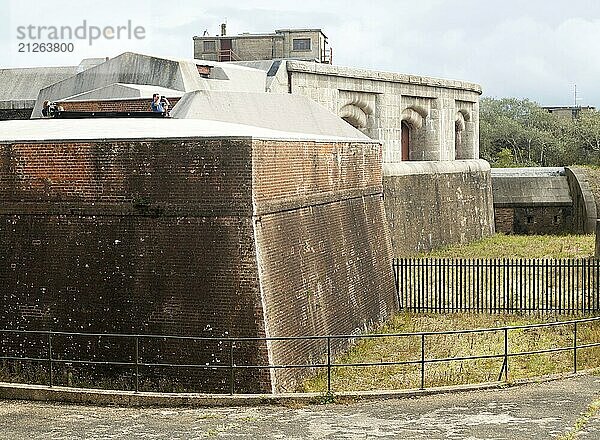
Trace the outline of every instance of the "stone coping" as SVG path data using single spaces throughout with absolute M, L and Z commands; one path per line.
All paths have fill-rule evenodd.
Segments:
M 394 163 L 383 163 L 383 169 L 384 177 L 402 176 L 424 174 L 448 174 L 470 172 L 489 172 L 491 168 L 488 162 L 482 159 L 470 159 L 468 160 L 438 161 L 409 161 Z
M 443 88 L 471 91 L 479 94 L 483 93 L 480 85 L 473 83 L 459 80 L 445 79 L 398 73 L 339 66 L 321 63 L 307 62 L 292 60 L 287 60 L 287 71 L 302 72 L 325 75 L 379 81 L 395 82 L 400 83 Z

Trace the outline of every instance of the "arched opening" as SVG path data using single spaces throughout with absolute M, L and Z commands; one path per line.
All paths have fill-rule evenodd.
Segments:
M 362 131 L 367 128 L 367 114 L 361 108 L 354 105 L 345 105 L 340 109 L 338 113 L 341 118 L 348 123 L 354 127 Z
M 460 120 L 455 121 L 455 151 L 458 156 L 460 151 L 462 151 L 462 132 L 464 129 L 464 120 L 462 121 L 462 125 Z
M 409 124 L 405 121 L 401 121 L 401 160 L 406 161 L 410 160 L 410 138 L 411 132 Z
M 415 109 L 415 107 L 408 107 L 402 112 L 401 121 L 400 158 L 402 161 L 417 160 L 422 160 L 423 147 L 424 143 L 422 126 L 423 128 L 424 116 Z M 419 107 L 419 111 L 425 111 L 420 108 Z
M 476 145 L 473 145 L 476 141 L 474 132 L 475 128 L 469 112 L 462 109 L 457 112 L 455 122 L 455 159 L 459 160 L 472 159 L 476 159 L 478 155 L 476 151 Z

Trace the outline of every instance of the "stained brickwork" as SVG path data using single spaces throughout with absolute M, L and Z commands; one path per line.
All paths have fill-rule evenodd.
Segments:
M 2 321 L 9 328 L 47 329 L 73 331 L 164 334 L 200 336 L 233 336 L 264 335 L 262 311 L 260 307 L 251 217 L 251 148 L 249 140 L 208 140 L 127 141 L 21 144 L 3 145 L 0 163 L 1 235 L 1 280 L 9 295 L 2 296 Z M 162 362 L 207 363 L 220 357 L 223 345 L 190 351 L 166 341 L 146 341 L 141 344 L 149 362 L 157 361 L 158 351 Z M 239 390 L 270 390 L 268 378 L 259 384 L 256 373 L 243 374 L 238 374 Z M 263 362 L 264 350 L 247 345 L 237 353 L 249 362 Z M 224 371 L 210 377 L 209 389 L 228 389 Z M 198 379 L 192 389 L 207 389 L 201 382 L 207 379 Z M 164 375 L 178 377 L 173 371 L 162 371 Z
M 381 196 L 381 150 L 377 143 L 340 143 L 208 138 L 184 139 L 11 143 L 0 145 L 0 281 L 5 288 L 0 299 L 0 318 L 7 328 L 227 337 L 279 336 L 355 332 L 385 318 L 395 306 L 390 249 Z M 160 338 L 139 341 L 143 362 L 221 364 L 229 362 L 229 343 L 196 342 L 178 343 Z M 270 360 L 278 362 L 302 362 L 322 356 L 325 348 L 302 343 L 295 346 L 246 342 L 235 345 L 235 364 L 265 364 Z M 133 360 L 132 340 L 56 339 L 55 355 L 61 359 Z M 167 378 L 182 390 L 229 391 L 228 370 L 178 370 L 146 366 L 141 377 L 159 386 Z M 235 380 L 236 391 L 269 391 L 291 386 L 298 375 L 239 369 Z M 0 341 L 15 354 L 30 354 L 44 342 L 30 339 L 25 343 Z M 87 379 L 101 380 L 103 369 L 97 368 Z M 126 369 L 119 377 L 131 380 L 131 371 Z
M 499 233 L 510 234 L 514 233 L 514 208 L 502 208 L 496 207 L 494 210 L 495 230 Z
M 572 206 L 517 206 L 510 208 L 495 208 L 496 224 L 496 231 L 508 234 L 531 235 L 542 234 L 550 234 L 573 233 L 574 214 Z
M 376 143 L 303 143 L 297 148 L 258 141 L 254 141 L 254 201 L 257 212 L 256 231 L 262 287 L 265 299 L 267 325 L 271 336 L 298 336 L 355 333 L 387 318 L 395 307 L 393 276 L 390 268 L 391 250 L 382 198 L 381 147 Z M 321 359 L 326 350 L 323 341 L 272 342 L 272 360 L 277 364 L 302 364 L 308 359 Z M 275 374 L 277 390 L 293 389 L 297 374 L 279 370 Z M 338 341 L 334 340 L 333 351 L 340 348 Z
M 116 111 L 125 112 L 129 111 L 136 112 L 150 111 L 150 105 L 152 100 L 148 98 L 136 98 L 134 99 L 93 100 L 71 101 L 62 101 L 58 103 L 66 111 L 78 111 L 101 112 L 111 112 Z M 167 97 L 172 109 L 176 105 L 180 98 L 178 97 Z

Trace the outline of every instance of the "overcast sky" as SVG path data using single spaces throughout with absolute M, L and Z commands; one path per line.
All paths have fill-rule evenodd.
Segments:
M 192 35 L 201 35 L 205 29 L 212 35 L 218 34 L 220 23 L 226 20 L 228 34 L 267 32 L 282 28 L 321 28 L 328 37 L 334 54 L 334 64 L 471 81 L 481 84 L 485 96 L 530 98 L 544 105 L 572 105 L 574 101 L 574 84 L 578 86 L 579 105 L 600 105 L 600 0 L 506 0 L 500 1 L 470 0 L 373 0 L 367 1 L 265 0 L 223 2 L 196 0 L 130 0 L 66 1 L 0 0 L 0 53 L 5 54 L 0 67 L 19 67 L 53 65 L 77 65 L 82 58 L 113 56 L 128 51 L 190 59 L 193 55 Z M 142 26 L 145 32 L 144 39 L 99 39 L 95 41 L 73 40 L 73 53 L 46 53 L 18 52 L 18 43 L 53 42 L 58 40 L 19 38 L 18 26 L 70 26 L 74 28 L 82 25 L 84 19 L 88 26 L 99 27 L 127 25 L 130 19 L 133 27 Z

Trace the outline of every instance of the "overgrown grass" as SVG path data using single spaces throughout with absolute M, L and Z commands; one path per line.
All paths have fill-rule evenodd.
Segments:
M 513 326 L 564 320 L 564 317 L 542 317 L 509 315 L 457 314 L 405 314 L 396 315 L 386 324 L 376 330 L 377 333 L 408 333 Z M 418 388 L 420 384 L 420 365 L 403 366 L 339 367 L 333 368 L 332 381 L 333 391 L 350 391 Z M 362 338 L 344 354 L 334 359 L 336 363 L 397 362 L 421 359 L 421 338 L 417 336 L 404 337 Z M 477 333 L 458 335 L 426 335 L 425 344 L 426 359 L 453 358 L 480 355 L 504 354 L 504 339 L 502 331 L 490 333 Z M 503 362 L 502 358 L 494 359 L 469 360 L 427 364 L 425 386 L 430 387 L 494 381 L 498 380 Z M 572 324 L 563 326 L 509 331 L 509 352 L 513 353 L 551 348 L 573 346 Z M 556 353 L 511 357 L 509 361 L 509 380 L 567 372 L 573 370 L 572 351 Z M 578 345 L 600 341 L 600 321 L 578 325 Z M 578 349 L 578 370 L 599 366 L 600 348 Z M 322 371 L 302 382 L 298 391 L 311 392 L 325 392 L 327 388 L 326 372 Z
M 594 256 L 595 235 L 543 235 L 525 236 L 496 234 L 492 236 L 469 244 L 449 246 L 420 255 L 418 257 L 477 258 L 585 258 Z

